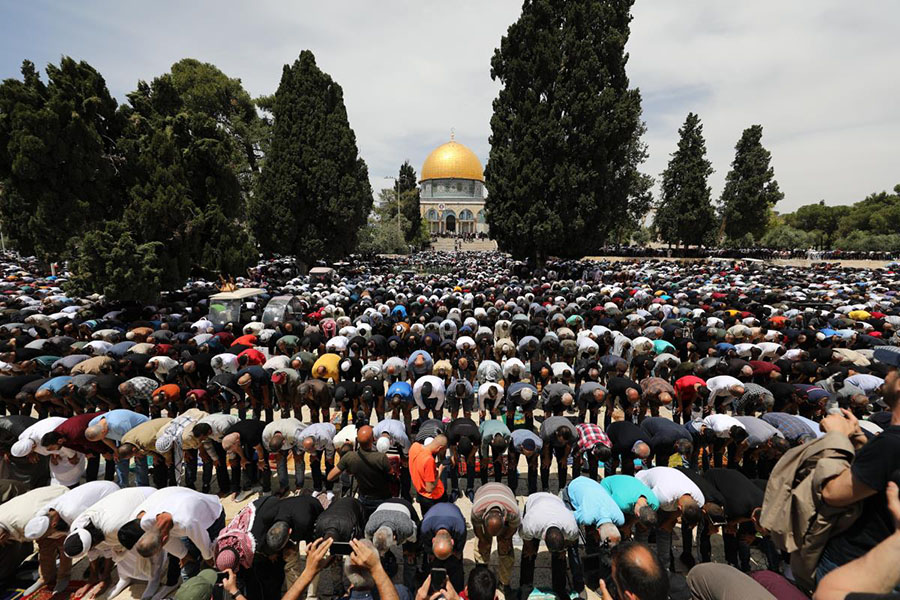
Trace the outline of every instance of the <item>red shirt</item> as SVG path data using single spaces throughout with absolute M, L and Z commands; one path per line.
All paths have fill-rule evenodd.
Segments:
M 266 358 L 264 354 L 254 348 L 250 348 L 245 350 L 238 354 L 238 358 L 244 356 L 248 356 L 248 366 L 252 366 L 256 365 L 261 366 L 266 362 Z
M 242 345 L 251 346 L 255 346 L 257 342 L 257 336 L 252 334 L 248 334 L 237 338 L 232 342 L 231 346 Z
M 697 383 L 704 387 L 706 384 L 705 380 L 696 376 L 689 375 L 680 378 L 676 380 L 673 386 L 679 398 L 690 401 L 696 399 L 697 394 L 694 387 Z
M 101 441 L 94 442 L 88 441 L 85 437 L 85 431 L 92 419 L 105 413 L 106 411 L 98 412 L 79 415 L 69 418 L 58 426 L 55 431 L 65 437 L 64 447 L 83 453 L 98 454 L 110 451 L 109 447 Z

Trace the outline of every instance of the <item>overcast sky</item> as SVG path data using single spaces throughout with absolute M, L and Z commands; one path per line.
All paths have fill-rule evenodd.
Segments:
M 41 67 L 66 55 L 87 61 L 103 74 L 112 93 L 121 101 L 140 79 L 150 80 L 184 56 L 214 63 L 228 75 L 240 78 L 252 96 L 275 92 L 283 65 L 294 60 L 302 49 L 312 49 L 319 65 L 343 87 L 348 114 L 375 189 L 391 186 L 382 177 L 394 174 L 406 158 L 419 170 L 430 149 L 448 140 L 450 129 L 486 163 L 492 101 L 499 87 L 490 78 L 490 59 L 507 27 L 520 15 L 519 1 L 404 2 L 385 0 L 211 2 L 168 2 L 0 0 L 0 78 L 18 77 L 21 61 L 27 57 Z M 785 198 L 777 208 L 784 213 L 809 202 L 850 203 L 900 183 L 900 78 L 896 74 L 900 59 L 900 2 L 885 0 L 851 3 L 841 0 L 718 0 L 692 1 L 638 0 L 634 9 L 628 69 L 632 85 L 641 88 L 650 156 L 643 170 L 658 178 L 677 142 L 677 130 L 690 110 L 700 115 L 715 172 L 711 180 L 715 198 L 720 192 L 739 136 L 747 125 L 758 123 L 764 126 L 763 144 L 772 152 L 774 169 Z

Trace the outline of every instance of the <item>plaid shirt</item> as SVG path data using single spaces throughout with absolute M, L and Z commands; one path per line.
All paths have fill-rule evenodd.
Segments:
M 589 450 L 599 443 L 611 448 L 611 441 L 600 426 L 590 423 L 581 423 L 576 426 L 578 434 L 578 448 L 583 451 Z
M 808 425 L 798 418 L 790 414 L 777 412 L 764 413 L 760 418 L 771 425 L 778 429 L 789 441 L 794 442 L 803 435 L 811 435 L 815 436 L 816 434 Z
M 150 378 L 138 376 L 130 379 L 126 382 L 128 385 L 128 391 L 126 394 L 126 400 L 133 406 L 139 405 L 141 401 L 150 402 L 152 398 L 152 393 L 159 388 L 159 382 Z
M 734 400 L 732 404 L 732 408 L 735 415 L 743 414 L 748 407 L 753 406 L 758 410 L 762 409 L 765 406 L 769 406 L 774 404 L 774 398 L 771 392 L 766 388 L 757 384 L 751 383 L 744 383 L 745 392 L 741 397 Z

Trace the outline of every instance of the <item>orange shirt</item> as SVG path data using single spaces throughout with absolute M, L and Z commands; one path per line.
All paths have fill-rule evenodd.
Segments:
M 409 454 L 409 467 L 412 482 L 418 494 L 426 498 L 435 499 L 439 499 L 444 493 L 444 486 L 437 476 L 435 460 L 431 452 L 423 445 L 417 442 L 410 447 Z M 434 489 L 430 492 L 426 492 L 425 485 L 427 482 L 436 482 Z
M 161 394 L 166 401 L 172 401 L 176 400 L 180 398 L 180 389 L 178 385 L 174 384 L 167 384 L 161 386 L 154 391 L 153 395 Z

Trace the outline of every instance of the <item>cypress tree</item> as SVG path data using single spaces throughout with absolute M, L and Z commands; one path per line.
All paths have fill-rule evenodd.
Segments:
M 421 242 L 422 223 L 420 207 L 420 193 L 417 183 L 417 173 L 407 159 L 400 168 L 397 184 L 399 189 L 401 208 L 401 213 L 409 223 L 409 227 L 405 232 L 405 240 L 407 244 L 417 244 Z
M 342 257 L 355 250 L 359 228 L 365 223 L 372 206 L 372 192 L 365 163 L 359 156 L 355 135 L 349 124 L 341 87 L 317 67 L 312 51 L 303 51 L 293 65 L 285 65 L 272 109 L 274 122 L 269 148 L 261 173 L 258 191 L 251 200 L 250 218 L 253 231 L 263 253 L 293 254 L 308 264 L 318 259 L 328 260 Z
M 721 198 L 720 210 L 726 236 L 732 240 L 738 240 L 750 234 L 758 241 L 765 233 L 769 220 L 769 211 L 784 197 L 774 177 L 774 169 L 770 166 L 771 153 L 760 144 L 763 130 L 761 125 L 753 125 L 744 131 L 735 148 L 736 152 L 732 167 L 726 178 L 726 183 Z
M 699 245 L 709 241 L 715 236 L 716 216 L 711 200 L 711 192 L 707 178 L 714 172 L 710 162 L 706 158 L 706 148 L 702 124 L 697 114 L 689 113 L 679 132 L 680 137 L 677 150 L 673 153 L 666 169 L 661 175 L 661 196 L 654 219 L 654 227 L 663 241 L 670 244 Z
M 646 147 L 640 140 L 645 128 L 641 118 L 640 92 L 630 87 L 625 68 L 628 58 L 624 50 L 629 34 L 631 0 L 525 0 L 520 18 L 508 30 L 491 61 L 491 76 L 503 85 L 493 105 L 491 148 L 486 174 L 488 223 L 501 248 L 518 257 L 532 257 L 540 262 L 549 255 L 578 256 L 591 253 L 634 221 L 648 201 L 648 179 L 637 170 L 646 157 Z

